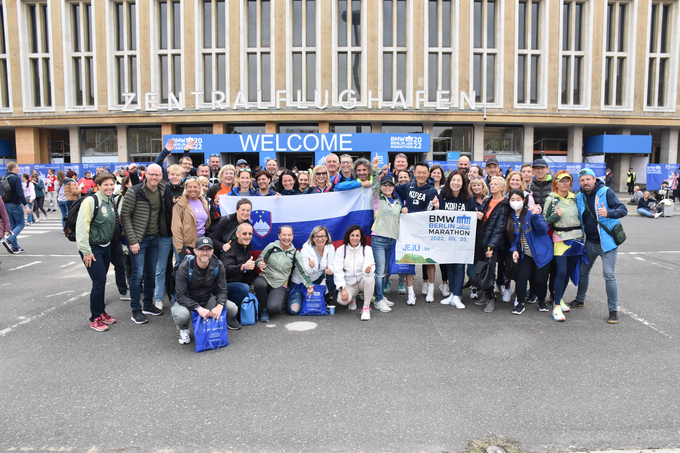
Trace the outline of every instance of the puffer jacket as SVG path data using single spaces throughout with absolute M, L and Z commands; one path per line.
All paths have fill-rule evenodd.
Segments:
M 370 246 L 365 246 L 351 247 L 349 244 L 340 246 L 336 251 L 333 267 L 334 273 L 334 281 L 337 288 L 340 289 L 357 283 L 362 280 L 364 276 L 373 278 L 375 274 L 375 262 L 373 253 Z M 366 274 L 365 271 L 369 265 L 373 265 L 370 273 Z
M 299 254 L 300 255 L 304 270 L 312 282 L 320 278 L 325 272 L 327 266 L 333 269 L 335 253 L 335 249 L 332 244 L 325 245 L 321 261 L 319 264 L 315 248 L 315 247 L 308 242 L 305 242 Z M 294 283 L 298 284 L 302 282 L 298 268 L 296 267 L 291 278 Z M 315 265 L 312 269 L 309 264 L 310 257 Z
M 542 207 L 544 206 L 546 200 L 548 195 L 552 192 L 552 176 L 547 173 L 545 181 L 539 181 L 534 178 L 532 181 L 531 186 L 532 195 L 535 203 Z
M 523 232 L 534 260 L 538 268 L 542 268 L 553 260 L 553 242 L 548 234 L 549 228 L 545 220 L 541 214 L 534 214 L 525 207 L 520 214 L 519 220 L 514 211 L 510 213 L 508 220 L 508 226 L 507 230 L 510 243 L 510 252 L 520 251 L 520 259 L 524 259 L 524 252 L 520 242 L 520 220 L 521 222 L 521 231 Z
M 123 225 L 125 235 L 129 245 L 140 244 L 145 238 L 149 226 L 151 215 L 151 203 L 143 188 L 145 181 L 131 187 L 123 198 L 120 213 L 121 221 Z M 165 183 L 159 182 L 157 190 L 160 190 L 161 201 L 158 221 L 159 223 L 159 234 L 168 238 L 168 234 L 164 212 L 164 201 Z
M 399 223 L 402 206 L 401 202 L 397 199 L 390 201 L 382 194 L 380 180 L 379 172 L 374 169 L 372 181 L 373 205 L 375 215 L 373 224 L 371 229 L 375 235 L 396 240 L 399 234 Z
M 63 180 L 64 192 L 67 201 L 75 201 L 80 195 L 80 190 L 78 189 L 76 181 L 70 178 L 66 178 Z
M 553 227 L 553 231 L 564 241 L 571 240 L 584 237 L 581 222 L 579 215 L 576 197 L 573 193 L 569 192 L 568 196 L 565 198 L 552 191 L 547 198 L 543 210 L 543 215 L 547 223 Z M 562 218 L 556 212 L 558 207 L 562 209 L 563 213 Z
M 503 199 L 496 205 L 486 221 L 482 218 L 482 225 L 483 235 L 481 243 L 485 251 L 490 250 L 495 251 L 503 245 L 504 237 L 508 216 L 510 211 L 510 207 L 507 199 Z M 482 205 L 482 212 L 486 214 L 488 208 L 492 197 L 488 196 L 484 201 Z
M 287 284 L 294 264 L 299 271 L 300 276 L 305 283 L 305 286 L 311 286 L 312 282 L 304 270 L 304 266 L 302 260 L 302 255 L 291 245 L 285 252 L 281 247 L 280 241 L 277 240 L 267 245 L 256 261 L 256 267 L 263 259 L 267 267 L 261 274 L 272 288 L 278 288 Z
M 196 218 L 193 210 L 190 205 L 188 195 L 184 194 L 175 204 L 173 208 L 171 232 L 172 230 L 173 245 L 177 253 L 181 254 L 183 249 L 187 247 L 193 248 L 198 240 Z M 207 201 L 204 199 L 200 199 L 205 209 L 208 216 L 205 227 L 206 231 L 210 224 L 211 220 L 209 214 Z

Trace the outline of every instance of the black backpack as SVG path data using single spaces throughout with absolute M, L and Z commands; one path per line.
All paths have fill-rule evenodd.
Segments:
M 0 195 L 5 203 L 11 202 L 15 195 L 15 193 L 11 186 L 9 182 L 9 175 L 1 178 L 0 181 Z
M 64 231 L 65 237 L 72 242 L 76 242 L 76 227 L 79 210 L 84 200 L 93 197 L 94 199 L 94 209 L 93 218 L 97 216 L 99 207 L 98 196 L 97 198 L 96 193 L 88 191 L 86 195 L 75 200 L 69 208 L 65 223 Z

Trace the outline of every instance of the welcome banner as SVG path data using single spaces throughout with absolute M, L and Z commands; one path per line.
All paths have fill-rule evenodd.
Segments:
M 474 257 L 477 217 L 476 212 L 436 210 L 401 215 L 399 237 L 396 244 L 396 262 L 402 264 L 445 264 L 456 263 L 473 264 Z

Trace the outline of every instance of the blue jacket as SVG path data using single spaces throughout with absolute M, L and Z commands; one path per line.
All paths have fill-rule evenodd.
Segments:
M 601 180 L 597 180 L 594 188 L 589 195 L 582 190 L 577 194 L 577 202 L 580 218 L 586 238 L 586 242 L 590 240 L 601 243 L 604 253 L 617 248 L 612 236 L 608 234 L 586 210 L 585 205 L 586 202 L 595 216 L 597 216 L 599 221 L 611 231 L 615 225 L 620 223 L 619 219 L 625 217 L 628 212 L 626 206 L 619 201 L 614 191 L 605 186 Z M 607 211 L 607 217 L 600 217 L 597 212 L 597 206 L 601 206 L 602 203 Z
M 403 206 L 407 208 L 409 213 L 419 212 L 427 210 L 429 205 L 433 199 L 437 197 L 438 193 L 429 180 L 422 187 L 418 187 L 416 182 L 413 180 L 410 182 L 395 186 L 395 192 L 403 202 Z
M 39 178 L 36 184 L 35 182 L 35 188 L 36 198 L 44 197 L 45 196 L 44 191 L 44 182 L 40 179 Z
M 542 268 L 553 260 L 553 252 L 554 248 L 552 240 L 548 234 L 550 228 L 541 214 L 534 214 L 525 207 L 519 217 L 524 216 L 522 223 L 522 229 L 536 264 L 538 268 Z M 513 234 L 509 235 L 510 243 L 510 252 L 520 251 L 521 260 L 525 256 L 519 243 L 520 239 L 520 225 L 514 210 L 510 215 L 510 221 L 514 222 Z
M 334 190 L 337 191 L 344 191 L 356 189 L 361 187 L 361 182 L 356 179 L 353 177 L 349 178 L 348 178 L 341 182 L 335 185 Z
M 6 176 L 11 187 L 14 192 L 14 197 L 8 202 L 5 204 L 23 205 L 27 205 L 27 202 L 24 196 L 23 188 L 21 183 L 21 179 L 18 175 L 13 172 L 8 172 Z
M 257 192 L 252 187 L 250 188 L 248 193 L 245 193 L 241 194 L 239 188 L 235 187 L 229 192 L 228 196 L 255 196 Z

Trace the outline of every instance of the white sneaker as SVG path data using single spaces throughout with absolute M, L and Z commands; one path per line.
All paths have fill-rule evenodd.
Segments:
M 461 297 L 456 296 L 452 296 L 451 305 L 455 306 L 458 309 L 464 309 L 465 307 L 460 298 Z
M 455 296 L 451 295 L 440 301 L 440 304 L 447 305 L 451 304 L 452 298 Z
M 407 305 L 411 305 L 412 306 L 416 304 L 416 297 L 414 292 L 412 289 L 412 287 L 410 287 L 408 292 L 407 301 L 406 300 Z
M 423 282 L 423 284 L 421 290 L 421 294 L 423 295 L 427 295 L 428 291 L 429 282 Z
M 513 293 L 512 288 L 508 286 L 502 291 L 503 296 L 502 298 L 503 302 L 510 302 Z
M 356 301 L 355 299 L 351 299 L 353 300 L 349 303 L 348 308 L 350 310 L 356 310 L 357 308 Z
M 189 330 L 185 330 L 180 330 L 179 333 L 179 343 L 182 344 L 189 344 L 190 342 Z
M 376 303 L 375 306 L 375 308 L 384 313 L 392 311 L 392 309 L 386 304 L 384 300 L 380 300 L 382 301 Z
M 449 289 L 449 285 L 443 283 L 439 285 L 439 288 L 442 294 L 442 296 L 447 297 L 451 294 Z
M 162 299 L 161 301 L 156 300 L 158 301 L 154 301 L 154 305 L 160 310 L 163 310 L 163 303 Z
M 428 286 L 428 288 L 426 296 L 426 302 L 430 303 L 433 302 L 434 302 L 434 285 L 433 283 L 429 283 Z
M 470 298 L 473 299 L 478 299 L 479 296 L 478 295 L 477 288 L 475 287 L 471 287 L 470 292 Z
M 654 214 L 654 217 L 655 219 L 661 216 L 662 214 L 662 212 L 658 212 Z
M 389 301 L 387 298 L 383 298 L 383 302 L 389 307 L 393 307 L 394 306 L 394 302 Z
M 370 308 L 368 307 L 364 307 L 361 312 L 361 321 L 365 321 L 370 320 Z

